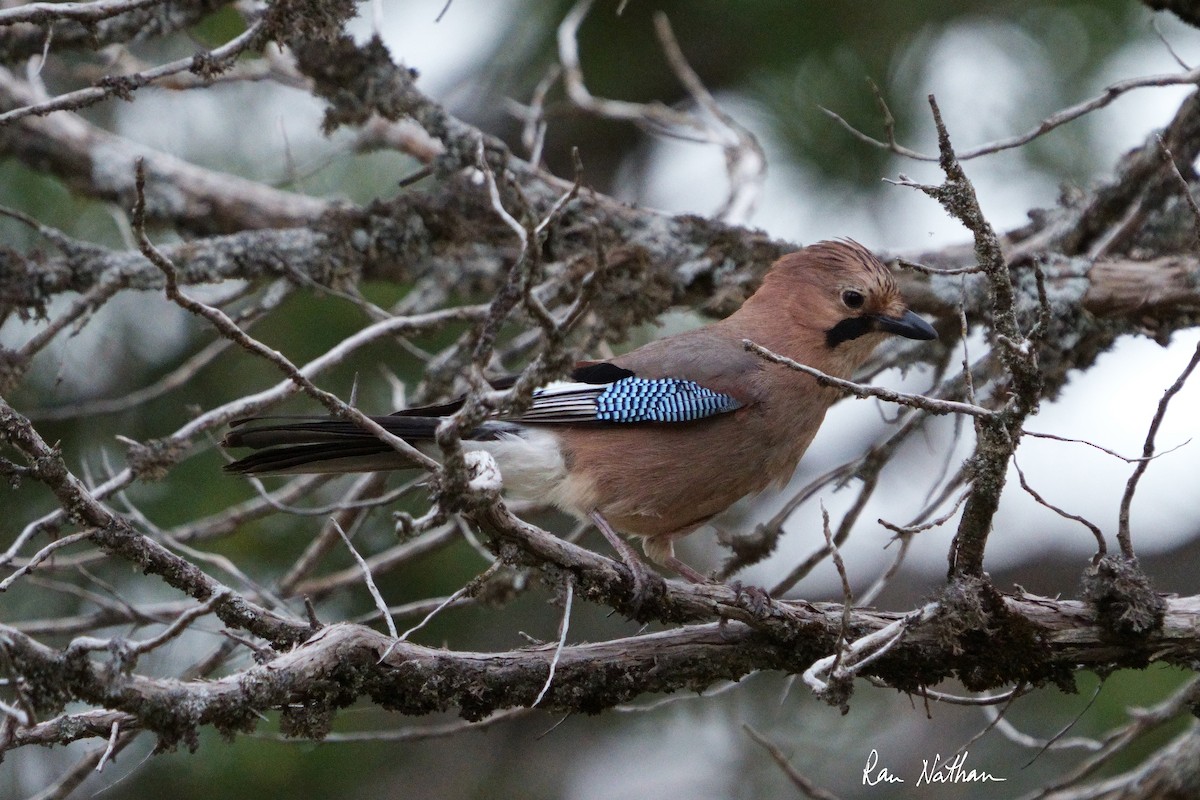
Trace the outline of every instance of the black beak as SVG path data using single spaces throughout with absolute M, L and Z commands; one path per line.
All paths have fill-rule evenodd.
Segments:
M 933 340 L 939 338 L 936 330 L 920 316 L 910 310 L 905 312 L 903 316 L 897 318 L 879 315 L 874 317 L 877 330 L 902 336 L 906 338 L 917 340 Z

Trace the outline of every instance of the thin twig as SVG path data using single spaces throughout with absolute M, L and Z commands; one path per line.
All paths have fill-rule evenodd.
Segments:
M 365 494 L 373 494 L 383 487 L 386 481 L 386 473 L 369 473 L 359 477 L 347 491 L 335 512 L 335 516 L 344 527 L 350 527 L 349 534 L 353 537 L 368 516 L 367 512 L 374 507 L 374 503 L 365 503 L 358 500 Z M 319 534 L 311 540 L 301 555 L 277 582 L 276 589 L 283 596 L 289 595 L 298 582 L 314 570 L 324 556 L 332 549 L 338 538 L 337 532 L 327 518 Z
M 854 598 L 845 565 L 838 548 L 834 541 L 829 522 L 829 515 L 822 502 L 821 509 L 824 535 L 826 544 L 840 580 L 843 598 L 843 606 L 842 621 L 837 640 L 834 647 L 834 660 L 829 672 L 836 672 L 839 666 L 847 636 L 854 606 Z
M 1134 708 L 1126 709 L 1131 719 L 1129 723 L 1109 731 L 1102 740 L 1103 747 L 1086 760 L 1042 787 L 1032 797 L 1043 798 L 1052 796 L 1054 792 L 1076 783 L 1104 767 L 1136 741 L 1140 736 L 1184 714 L 1200 700 L 1200 678 L 1193 677 L 1165 700 L 1153 707 L 1140 709 Z
M 924 523 L 901 526 L 891 523 L 881 518 L 877 520 L 880 525 L 894 533 L 899 537 L 910 536 L 914 534 L 923 532 L 942 525 L 955 515 L 969 495 L 969 492 L 963 492 L 946 513 L 939 517 Z
M 114 754 L 120 730 L 120 719 L 114 719 L 111 725 L 111 733 L 106 747 L 102 755 L 95 768 L 95 772 L 101 772 L 106 764 Z
M 986 144 L 958 153 L 958 161 L 966 161 L 1023 146 L 1053 130 L 1110 104 L 1124 94 L 1142 88 L 1195 84 L 1200 78 L 1200 69 L 1191 69 L 1183 73 L 1154 75 L 1120 81 L 1111 84 L 1096 96 L 1061 110 L 1041 120 L 1036 126 L 1025 133 Z M 934 162 L 939 161 L 939 156 L 922 153 L 899 145 L 893 140 L 889 142 L 878 140 L 860 131 L 838 114 L 826 108 L 821 108 L 825 113 L 860 141 L 914 160 Z
M 114 95 L 126 95 L 137 89 L 163 78 L 190 70 L 203 63 L 208 70 L 219 69 L 221 64 L 231 64 L 240 53 L 261 41 L 265 22 L 259 20 L 250 25 L 245 31 L 222 46 L 202 55 L 183 58 L 141 72 L 108 78 L 98 85 L 62 94 L 47 101 L 17 108 L 0 114 L 0 127 L 29 116 L 44 115 L 61 110 L 78 110 L 94 104 Z
M 460 720 L 445 724 L 422 727 L 352 732 L 333 732 L 326 735 L 321 739 L 322 743 L 408 742 L 455 736 L 464 732 L 485 729 L 499 723 L 528 715 L 532 710 L 528 708 L 518 707 L 497 711 L 482 720 L 472 721 Z M 312 745 L 310 740 L 298 737 L 267 733 L 255 733 L 250 735 L 256 738 L 268 739 L 284 744 Z
M 902 258 L 898 258 L 895 263 L 901 267 L 910 269 L 919 273 L 927 275 L 948 276 L 975 274 L 983 272 L 983 266 L 976 265 L 958 268 L 938 268 L 925 265 Z
M 358 565 L 364 581 L 384 620 L 392 640 L 398 639 L 398 635 L 396 625 L 380 592 L 374 581 L 371 568 L 354 547 L 350 539 L 336 519 L 332 519 L 332 523 L 346 545 L 352 556 Z
M 698 106 L 710 115 L 713 123 L 707 126 L 724 151 L 729 185 L 729 190 L 725 202 L 713 214 L 722 221 L 741 221 L 751 216 L 762 193 L 767 167 L 766 155 L 756 137 L 721 107 L 688 62 L 671 28 L 668 18 L 664 12 L 656 11 L 653 17 L 656 35 L 672 70 Z
M 951 705 L 968 706 L 993 706 L 1010 702 L 1013 698 L 1027 692 L 1028 688 L 1023 690 L 1019 687 L 1001 693 L 989 695 L 960 695 L 934 690 L 927 687 L 921 687 L 917 692 L 922 698 Z M 895 688 L 878 678 L 869 677 L 869 682 L 881 688 Z
M 880 596 L 894 576 L 898 573 L 906 558 L 913 539 L 912 534 L 901 534 L 896 537 L 900 543 L 892 562 L 889 566 L 866 591 L 862 593 L 858 599 L 859 605 L 870 606 Z
M 573 599 L 574 579 L 568 576 L 565 582 L 565 592 L 564 607 L 559 630 L 558 639 L 553 658 L 550 663 L 546 682 L 530 707 L 535 707 L 539 705 L 551 687 L 557 667 L 563 651 L 568 633 Z
M 140 655 L 148 653 L 180 635 L 196 620 L 212 612 L 213 608 L 220 602 L 224 601 L 232 592 L 226 589 L 216 591 L 208 600 L 194 608 L 185 612 L 156 636 L 136 643 L 131 648 L 131 653 Z
M 1192 214 L 1197 243 L 1200 243 L 1200 207 L 1191 192 L 1189 184 L 1182 174 L 1173 154 L 1160 134 L 1156 134 L 1155 138 L 1161 150 L 1164 159 L 1168 164 L 1173 175 L 1181 186 L 1182 194 Z
M 232 594 L 232 590 L 222 588 L 216 592 L 204 603 L 183 612 L 161 632 L 155 636 L 138 642 L 126 643 L 122 640 L 84 636 L 79 636 L 72 640 L 68 648 L 70 654 L 92 651 L 108 651 L 120 643 L 122 651 L 130 656 L 143 655 L 159 647 L 183 633 L 195 620 L 210 613 L 217 604 L 228 599 Z
M 883 451 L 875 449 L 865 458 L 861 460 L 857 474 L 863 480 L 858 494 L 854 502 L 843 518 L 831 542 L 836 546 L 840 546 L 845 542 L 858 519 L 877 487 L 884 460 L 877 457 Z M 832 551 L 828 545 L 824 545 L 795 567 L 771 588 L 770 594 L 776 596 L 786 593 L 811 572 Z
M 29 559 L 26 563 L 0 582 L 0 593 L 8 590 L 16 580 L 32 571 L 58 550 L 84 540 L 88 540 L 93 533 L 90 529 L 65 536 L 50 543 L 42 548 Z
M 817 697 L 824 696 L 829 690 L 831 681 L 842 681 L 850 679 L 865 666 L 883 656 L 903 639 L 908 630 L 931 619 L 941 607 L 935 602 L 925 605 L 902 618 L 856 640 L 836 655 L 826 656 L 816 661 L 805 670 L 802 677 Z
M 743 730 L 758 744 L 764 748 L 796 788 L 814 800 L 839 800 L 838 796 L 818 786 L 813 782 L 794 768 L 786 756 L 777 746 L 747 723 L 742 723 Z
M 742 218 L 751 212 L 761 191 L 766 169 L 765 155 L 755 137 L 722 109 L 687 63 L 665 17 L 660 14 L 655 17 L 656 33 L 672 70 L 704 114 L 683 112 L 659 102 L 637 103 L 596 97 L 587 89 L 579 57 L 578 30 L 593 5 L 593 0 L 580 0 L 563 19 L 557 31 L 558 52 L 568 98 L 579 108 L 605 118 L 628 121 L 665 136 L 720 146 L 725 154 L 730 184 L 729 196 L 718 213 L 720 217 L 730 219 Z
M 1020 484 L 1025 491 L 1038 503 L 1064 518 L 1078 522 L 1086 527 L 1091 531 L 1097 542 L 1097 548 L 1096 560 L 1106 555 L 1107 551 L 1106 541 L 1100 528 L 1083 517 L 1069 512 L 1048 502 L 1035 490 L 1029 484 L 1013 453 L 1013 465 L 1017 472 Z
M 30 715 L 24 710 L 16 706 L 0 701 L 0 712 L 12 718 L 22 727 L 28 727 L 32 722 Z
M 1065 735 L 1093 705 L 1103 684 L 1099 684 L 1093 695 L 1071 722 L 1049 738 L 1044 739 L 1024 733 L 1006 718 L 1001 718 L 993 708 L 981 709 L 986 716 L 995 721 L 995 729 L 1012 742 L 1026 748 L 1037 749 L 1037 755 L 1023 766 L 1027 767 L 1045 751 L 1050 750 L 1082 749 L 1094 752 L 1099 751 L 1104 746 L 1100 741 L 1086 737 L 1066 737 Z
M 410 635 L 425 627 L 435 616 L 465 596 L 473 594 L 485 582 L 494 575 L 504 566 L 502 562 L 496 561 L 483 572 L 440 602 L 421 619 L 417 624 L 405 631 L 398 637 L 399 641 L 407 641 Z
M 901 392 L 880 387 L 868 386 L 832 376 L 814 368 L 773 352 L 747 339 L 742 341 L 744 348 L 769 361 L 780 364 L 812 376 L 822 385 L 834 387 L 848 394 L 861 398 L 875 398 L 927 411 L 935 415 L 952 414 L 963 414 L 980 418 L 991 418 L 996 416 L 996 412 L 976 405 L 955 401 L 943 400 Z
M 1109 449 L 1088 440 L 1069 437 L 1024 429 L 1022 433 L 1029 436 L 1068 443 L 1074 443 L 1086 445 L 1129 464 L 1134 464 L 1154 460 L 1174 452 L 1190 443 L 1190 438 L 1168 449 L 1155 452 L 1152 456 L 1134 457 L 1128 457 Z
M 1149 463 L 1149 458 L 1155 453 L 1155 438 L 1166 413 L 1168 405 L 1173 397 L 1181 390 L 1192 373 L 1200 362 L 1200 343 L 1199 341 L 1190 360 L 1174 383 L 1165 391 L 1159 402 L 1147 433 L 1143 449 L 1143 460 L 1138 463 L 1128 481 L 1122 498 L 1119 512 L 1117 537 L 1123 556 L 1127 559 L 1133 559 L 1135 555 L 1130 532 L 1130 507 L 1139 482 Z

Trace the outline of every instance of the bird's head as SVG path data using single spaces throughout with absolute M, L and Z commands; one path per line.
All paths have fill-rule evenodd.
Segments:
M 782 257 L 772 265 L 758 291 L 746 303 L 746 310 L 775 327 L 785 326 L 804 342 L 802 349 L 824 351 L 818 360 L 850 371 L 862 363 L 883 339 L 892 334 L 918 340 L 935 340 L 938 334 L 926 321 L 908 309 L 889 269 L 873 254 L 861 245 L 850 240 L 820 242 Z

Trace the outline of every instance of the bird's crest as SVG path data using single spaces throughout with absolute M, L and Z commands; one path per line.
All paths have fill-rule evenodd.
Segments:
M 856 272 L 860 274 L 866 274 L 878 287 L 885 294 L 899 293 L 892 272 L 875 254 L 853 239 L 845 238 L 836 240 L 823 240 L 807 247 L 805 251 L 816 257 L 813 261 L 821 264 L 831 270 Z

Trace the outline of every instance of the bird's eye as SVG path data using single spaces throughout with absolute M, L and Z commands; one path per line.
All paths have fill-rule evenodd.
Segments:
M 858 309 L 862 307 L 865 301 L 864 295 L 858 291 L 852 290 L 845 290 L 842 294 L 842 301 L 849 309 Z

